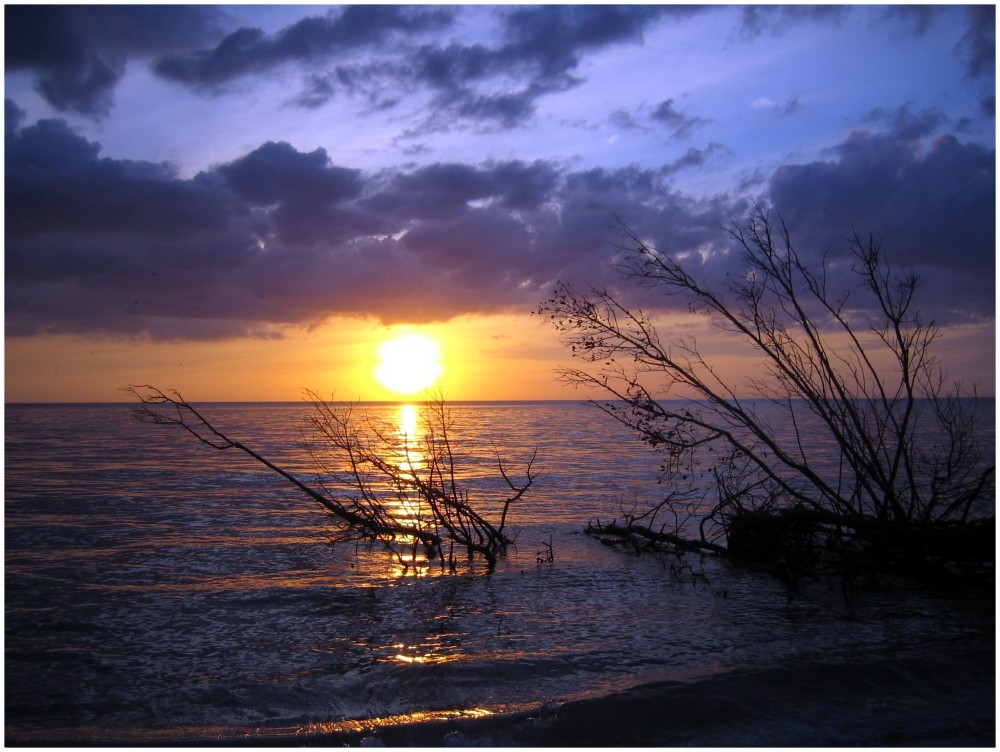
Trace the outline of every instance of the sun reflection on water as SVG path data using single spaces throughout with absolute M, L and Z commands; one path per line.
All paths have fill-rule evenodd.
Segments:
M 391 467 L 390 476 L 373 482 L 371 489 L 394 521 L 405 527 L 442 535 L 433 510 L 425 497 L 428 487 L 435 493 L 448 492 L 440 487 L 449 481 L 452 471 L 448 447 L 438 434 L 434 406 L 417 403 L 401 403 L 379 413 L 370 423 L 378 440 L 380 460 Z M 431 554 L 411 536 L 397 534 L 383 551 L 384 556 L 371 559 L 373 567 L 365 570 L 382 579 L 421 578 L 475 568 L 477 559 L 461 557 L 461 561 L 447 558 L 451 550 L 446 542 L 442 556 Z
M 400 433 L 402 438 L 411 442 L 415 442 L 419 437 L 418 430 L 419 432 L 418 411 L 417 406 L 413 404 L 401 404 L 399 407 L 399 415 L 398 420 Z
M 399 552 L 394 558 L 394 563 L 392 567 L 392 573 L 394 577 L 414 577 L 418 578 L 428 576 L 431 572 L 430 561 L 426 555 L 419 551 L 415 554 L 411 551 L 409 552 Z
M 466 657 L 453 649 L 449 650 L 449 646 L 437 644 L 431 640 L 426 643 L 412 645 L 402 642 L 396 643 L 389 647 L 397 652 L 384 659 L 392 662 L 408 664 L 436 664 L 452 662 Z
M 396 456 L 391 459 L 403 472 L 402 483 L 394 490 L 396 498 L 388 503 L 396 520 L 419 529 L 424 529 L 431 524 L 431 513 L 416 487 L 416 481 L 424 476 L 428 468 L 428 458 L 423 449 L 423 432 L 421 410 L 417 405 L 406 403 L 400 405 L 395 418 Z M 414 539 L 398 539 L 403 548 L 397 552 L 393 569 L 394 576 L 424 577 L 429 574 L 430 562 L 426 553 L 418 548 L 405 548 L 413 545 Z
M 303 736 L 349 732 L 361 732 L 413 723 L 422 723 L 447 720 L 480 718 L 494 715 L 494 711 L 479 707 L 471 708 L 418 711 L 412 713 L 358 720 L 348 720 L 333 722 L 317 722 L 298 729 L 297 734 Z

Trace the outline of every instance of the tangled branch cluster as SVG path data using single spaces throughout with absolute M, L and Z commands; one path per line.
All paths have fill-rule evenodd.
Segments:
M 335 541 L 380 541 L 408 565 L 421 557 L 455 568 L 455 549 L 464 550 L 470 559 L 479 554 L 491 569 L 514 541 L 507 527 L 509 509 L 527 493 L 536 477 L 534 453 L 528 461 L 522 479 L 516 480 L 498 451 L 495 458 L 504 490 L 493 504 L 474 504 L 468 491 L 459 484 L 458 459 L 449 436 L 450 419 L 442 399 L 427 403 L 423 441 L 417 443 L 355 413 L 355 406 L 330 403 L 311 391 L 306 394 L 313 411 L 305 418 L 314 438 L 307 446 L 317 467 L 317 481 L 310 485 L 241 442 L 227 436 L 178 393 L 143 384 L 125 389 L 142 404 L 132 412 L 138 420 L 152 424 L 180 427 L 213 449 L 241 451 L 282 477 L 325 508 L 332 517 Z
M 940 334 L 936 324 L 923 320 L 913 303 L 920 280 L 912 273 L 894 274 L 887 268 L 880 242 L 854 234 L 852 246 L 856 289 L 832 293 L 825 263 L 814 273 L 797 253 L 786 226 L 758 207 L 747 223 L 730 231 L 744 262 L 721 286 L 701 282 L 682 260 L 659 252 L 622 224 L 627 241 L 617 271 L 625 280 L 686 300 L 690 311 L 707 317 L 718 331 L 737 337 L 764 365 L 764 375 L 728 383 L 689 336 L 663 343 L 651 319 L 601 288 L 580 292 L 563 282 L 537 312 L 548 316 L 573 353 L 588 366 L 561 370 L 564 381 L 605 392 L 613 399 L 592 403 L 631 429 L 663 456 L 664 481 L 674 490 L 643 519 L 626 519 L 628 529 L 673 538 L 709 550 L 723 544 L 729 554 L 774 557 L 779 550 L 753 521 L 786 527 L 786 553 L 800 543 L 814 555 L 821 548 L 888 550 L 903 532 L 924 538 L 927 530 L 992 523 L 995 471 L 980 447 L 974 394 L 964 394 L 960 383 L 950 387 L 930 348 Z M 680 522 L 672 529 L 651 524 L 658 511 L 668 508 L 676 519 L 693 519 L 684 501 L 695 477 L 708 474 L 714 482 L 715 502 L 699 516 L 697 532 Z M 819 456 L 835 446 L 834 472 Z M 769 419 L 777 411 L 783 417 L 781 429 Z

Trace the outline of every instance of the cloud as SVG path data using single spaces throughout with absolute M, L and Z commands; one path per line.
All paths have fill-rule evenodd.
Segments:
M 7 98 L 4 103 L 5 105 L 5 116 L 4 120 L 5 126 L 5 136 L 12 139 L 20 127 L 21 123 L 26 115 L 25 111 L 18 107 L 13 100 Z
M 661 168 L 661 173 L 667 175 L 684 169 L 702 166 L 711 159 L 717 156 L 724 156 L 732 154 L 731 149 L 713 141 L 704 149 L 691 148 L 682 156 Z
M 643 29 L 669 11 L 681 15 L 689 12 L 655 7 L 561 6 L 489 10 L 497 18 L 499 42 L 492 44 L 443 43 L 438 39 L 417 44 L 419 35 L 444 31 L 454 20 L 455 9 L 394 6 L 351 6 L 342 12 L 306 18 L 270 36 L 254 28 L 242 28 L 226 36 L 215 47 L 162 56 L 153 67 L 160 76 L 205 93 L 219 93 L 239 77 L 264 74 L 282 65 L 295 64 L 308 71 L 303 90 L 289 101 L 314 110 L 340 94 L 367 97 L 373 108 L 395 107 L 405 93 L 428 90 L 434 95 L 427 116 L 409 130 L 411 137 L 465 122 L 481 130 L 514 128 L 532 119 L 538 98 L 579 84 L 576 72 L 585 53 L 615 44 L 642 42 Z M 351 55 L 363 47 L 368 55 L 362 59 Z
M 434 112 L 419 132 L 432 128 L 444 115 L 478 122 L 481 127 L 512 128 L 527 122 L 534 114 L 536 101 L 542 96 L 569 89 L 581 82 L 576 73 L 584 53 L 617 44 L 642 42 L 644 28 L 663 16 L 667 9 L 653 6 L 545 6 L 508 11 L 501 18 L 501 42 L 494 46 L 452 43 L 445 47 L 426 45 L 415 55 L 413 73 L 415 80 L 437 92 Z M 483 92 L 487 85 L 502 87 L 500 91 Z
M 549 5 L 540 7 L 517 9 L 506 15 L 503 22 L 503 34 L 505 42 L 497 51 L 498 58 L 508 63 L 517 64 L 530 63 L 543 78 L 559 77 L 576 68 L 584 51 L 593 50 L 624 42 L 641 42 L 644 30 L 648 24 L 660 18 L 668 9 L 655 6 L 638 6 Z
M 841 25 L 854 8 L 846 5 L 753 5 L 743 7 L 737 29 L 737 35 L 745 40 L 755 40 L 765 36 L 782 36 L 800 24 L 817 23 Z M 995 8 L 993 4 L 965 5 L 966 30 L 955 42 L 954 51 L 964 66 L 969 78 L 989 77 L 995 70 Z M 878 9 L 872 21 L 876 25 L 894 24 L 908 34 L 918 37 L 924 36 L 938 18 L 954 9 L 944 5 L 894 5 Z
M 409 220 L 447 220 L 456 218 L 473 210 L 474 206 L 497 202 L 508 206 L 529 209 L 542 202 L 551 189 L 555 176 L 551 169 L 539 162 L 532 168 L 514 162 L 482 167 L 450 163 L 436 163 L 408 173 L 393 173 L 381 188 L 360 202 L 368 211 L 384 216 L 400 217 Z M 521 197 L 512 202 L 506 198 L 509 191 Z
M 251 211 L 263 228 L 260 233 L 265 245 L 275 238 L 283 242 L 298 243 L 322 233 L 330 243 L 345 240 L 355 234 L 374 230 L 375 223 L 358 214 L 348 204 L 362 192 L 363 183 L 360 171 L 332 165 L 324 149 L 317 149 L 309 153 L 300 153 L 287 143 L 268 142 L 246 155 L 215 170 L 223 178 L 227 187 L 253 207 Z
M 114 88 L 123 75 L 128 58 L 145 56 L 204 42 L 218 35 L 219 11 L 203 6 L 84 6 L 10 5 L 5 7 L 5 64 L 8 70 L 26 70 L 36 73 L 38 91 L 57 110 L 98 117 L 107 113 L 111 106 Z
M 617 110 L 608 115 L 608 121 L 613 127 L 620 128 L 627 130 L 647 130 L 638 123 L 632 114 L 625 110 Z
M 850 9 L 844 6 L 828 5 L 764 5 L 752 5 L 743 7 L 739 25 L 739 34 L 745 38 L 754 39 L 765 35 L 780 36 L 799 24 L 814 22 L 839 24 L 843 21 Z
M 260 73 L 288 63 L 321 63 L 358 49 L 382 44 L 394 35 L 403 35 L 445 28 L 451 23 L 452 14 L 444 8 L 360 5 L 347 7 L 338 12 L 330 11 L 325 16 L 308 16 L 270 36 L 258 28 L 243 27 L 229 34 L 214 47 L 162 56 L 155 62 L 154 69 L 161 77 L 198 89 L 213 91 L 240 77 Z
M 964 10 L 966 17 L 966 30 L 956 42 L 954 48 L 955 52 L 965 67 L 967 77 L 972 78 L 987 76 L 995 71 L 995 7 L 990 4 L 965 6 Z M 918 37 L 923 36 L 937 18 L 949 10 L 946 6 L 932 5 L 898 5 L 882 9 L 878 23 L 885 22 L 898 22 L 908 31 Z
M 533 70 L 537 61 L 531 58 L 518 60 L 504 49 L 454 43 L 443 48 L 425 45 L 414 57 L 414 66 L 407 75 L 412 74 L 413 81 L 400 81 L 401 86 L 417 85 L 429 88 L 435 93 L 430 114 L 412 133 L 421 134 L 442 129 L 443 123 L 474 122 L 481 129 L 509 129 L 525 123 L 533 116 L 537 99 L 543 95 L 570 88 L 577 81 L 565 72 L 540 76 L 540 70 Z M 491 84 L 499 84 L 503 89 L 485 91 Z
M 688 137 L 696 129 L 710 122 L 709 120 L 697 117 L 687 116 L 681 113 L 674 107 L 673 99 L 668 99 L 658 105 L 651 115 L 652 119 L 666 126 L 670 130 L 672 139 L 682 139 Z
M 784 117 L 796 114 L 802 110 L 803 106 L 799 95 L 794 95 L 776 109 L 776 113 L 780 116 Z
M 941 121 L 935 112 L 911 113 L 904 107 L 886 119 L 891 127 L 885 132 L 855 131 L 835 149 L 832 160 L 780 167 L 770 181 L 770 196 L 776 209 L 797 232 L 803 247 L 809 247 L 816 255 L 828 251 L 836 258 L 847 250 L 850 228 L 884 239 L 892 262 L 912 266 L 928 280 L 926 295 L 941 316 L 992 316 L 995 281 L 995 151 L 972 143 L 961 143 L 954 135 L 942 134 L 929 138 Z
M 909 105 L 903 105 L 892 111 L 888 111 L 883 108 L 877 108 L 871 111 L 865 118 L 866 123 L 882 124 L 887 125 L 892 138 L 902 140 L 922 139 L 934 133 L 940 128 L 946 124 L 947 119 L 942 111 L 932 108 L 926 108 L 918 112 L 912 112 Z
M 361 98 L 373 111 L 398 106 L 403 100 L 429 93 L 432 99 L 408 133 L 411 137 L 442 129 L 468 127 L 479 130 L 511 129 L 531 121 L 539 98 L 578 86 L 583 56 L 610 46 L 642 43 L 645 29 L 665 16 L 684 17 L 699 12 L 698 8 L 651 6 L 599 6 L 479 7 L 358 5 L 308 16 L 273 33 L 247 26 L 222 33 L 226 10 L 191 6 L 13 6 L 7 9 L 7 69 L 33 71 L 39 91 L 58 110 L 100 117 L 110 112 L 115 88 L 132 58 L 148 62 L 157 76 L 207 96 L 228 93 L 237 82 L 286 69 L 302 74 L 301 90 L 290 93 L 286 103 L 314 110 L 341 96 Z M 444 37 L 462 15 L 493 26 L 495 42 L 466 44 Z
M 783 103 L 779 103 L 767 97 L 761 97 L 751 102 L 750 107 L 754 109 L 765 110 L 771 110 L 780 117 L 786 117 L 797 113 L 801 111 L 803 106 L 799 95 L 793 95 Z
M 956 50 L 966 67 L 966 73 L 971 78 L 995 73 L 995 7 L 991 5 L 975 5 L 966 7 L 968 29 L 956 44 Z
M 657 167 L 574 169 L 558 162 L 507 160 L 470 164 L 447 162 L 370 172 L 336 164 L 324 150 L 300 151 L 288 143 L 268 142 L 231 161 L 182 179 L 166 164 L 103 158 L 100 145 L 77 134 L 61 119 L 25 124 L 15 103 L 7 102 L 6 179 L 6 326 L 8 335 L 61 332 L 190 339 L 277 335 L 287 326 L 310 326 L 332 315 L 372 316 L 387 322 L 444 320 L 460 314 L 529 311 L 563 278 L 581 285 L 616 285 L 607 268 L 616 251 L 615 215 L 666 252 L 704 251 L 707 272 L 722 279 L 732 262 L 723 228 L 746 215 L 745 201 L 726 194 L 696 199 L 673 190 L 668 181 L 673 172 L 727 152 L 717 143 Z M 992 312 L 994 153 L 941 134 L 930 140 L 903 138 L 903 129 L 854 133 L 826 161 L 781 167 L 770 180 L 770 197 L 806 247 L 822 250 L 844 248 L 852 226 L 884 235 L 909 263 L 945 274 L 971 317 Z M 640 292 L 635 299 L 648 306 L 676 304 Z
M 315 109 L 322 106 L 331 100 L 335 95 L 335 88 L 327 76 L 313 74 L 308 76 L 304 89 L 292 99 L 292 103 L 306 109 Z
M 301 153 L 286 143 L 268 142 L 250 153 L 228 164 L 221 166 L 218 170 L 235 192 L 253 204 L 265 206 L 299 202 L 308 205 L 336 202 L 357 197 L 361 189 L 358 171 L 331 166 L 325 150 L 321 148 L 309 153 Z
M 942 6 L 924 5 L 892 5 L 881 9 L 876 23 L 892 23 L 897 22 L 915 36 L 919 37 L 925 34 L 935 19 L 946 9 Z
M 513 128 L 528 121 L 535 111 L 534 102 L 541 95 L 553 91 L 542 87 L 533 86 L 519 91 L 487 95 L 479 94 L 463 97 L 452 105 L 451 111 L 460 118 L 484 124 L 486 129 L 493 127 L 504 129 Z M 440 114 L 436 113 L 434 117 L 435 122 Z
M 333 164 L 322 149 L 304 153 L 285 143 L 267 143 L 237 159 L 184 180 L 165 165 L 103 158 L 99 145 L 76 134 L 61 120 L 44 120 L 15 130 L 7 143 L 6 326 L 10 336 L 50 331 L 146 335 L 164 339 L 254 336 L 290 325 L 309 325 L 334 314 L 375 316 L 387 321 L 445 319 L 461 313 L 530 310 L 559 277 L 600 280 L 613 249 L 615 211 L 639 220 L 672 205 L 677 220 L 684 216 L 684 201 L 670 194 L 655 171 L 632 168 L 575 173 L 550 162 L 437 163 L 417 169 L 366 173 Z

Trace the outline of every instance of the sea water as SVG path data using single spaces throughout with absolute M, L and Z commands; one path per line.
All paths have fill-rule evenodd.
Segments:
M 435 567 L 403 570 L 387 552 L 332 543 L 323 508 L 246 455 L 211 449 L 180 430 L 141 424 L 128 416 L 129 405 L 7 405 L 5 417 L 5 740 L 7 744 L 370 743 L 437 745 L 798 745 L 948 743 L 992 745 L 995 740 L 995 624 L 993 594 L 899 588 L 887 593 L 813 593 L 795 598 L 765 574 L 740 571 L 710 557 L 667 558 L 624 554 L 582 533 L 589 520 L 620 518 L 620 506 L 657 500 L 657 456 L 599 410 L 572 402 L 451 404 L 452 440 L 464 456 L 463 472 L 476 493 L 488 494 L 498 451 L 514 472 L 537 450 L 533 488 L 509 512 L 517 545 L 491 574 L 480 566 L 447 575 Z M 311 483 L 313 467 L 300 442 L 306 404 L 207 404 L 200 408 L 218 427 Z M 363 404 L 355 409 L 377 421 L 408 423 L 415 407 Z

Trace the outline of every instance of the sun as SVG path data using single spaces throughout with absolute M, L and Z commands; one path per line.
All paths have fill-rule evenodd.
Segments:
M 437 341 L 425 335 L 417 334 L 405 334 L 386 341 L 379 346 L 378 353 L 379 364 L 374 371 L 375 378 L 385 387 L 399 394 L 409 395 L 428 388 L 437 381 L 444 371 L 440 361 L 440 348 Z

